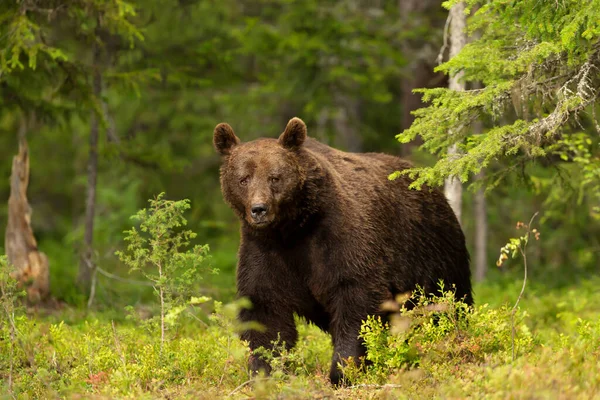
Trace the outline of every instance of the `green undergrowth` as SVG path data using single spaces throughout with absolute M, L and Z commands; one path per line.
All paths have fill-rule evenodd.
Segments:
M 587 399 L 600 397 L 600 305 L 598 299 L 600 279 L 592 278 L 569 287 L 547 290 L 533 283 L 528 288 L 515 318 L 515 361 L 512 360 L 511 313 L 512 304 L 505 300 L 505 296 L 517 298 L 519 281 L 481 285 L 476 288 L 477 305 L 468 313 L 448 295 L 395 315 L 389 327 L 372 317 L 364 324 L 361 334 L 368 348 L 370 365 L 364 369 L 346 367 L 346 373 L 353 381 L 350 387 L 332 389 L 327 380 L 332 346 L 328 335 L 298 318 L 299 338 L 297 346 L 273 361 L 274 370 L 271 377 L 251 379 L 246 369 L 248 350 L 236 334 L 235 305 L 205 304 L 178 314 L 178 323 L 172 325 L 162 351 L 160 331 L 156 325 L 141 323 L 140 319 L 148 319 L 160 311 L 150 306 L 133 308 L 134 317 L 124 318 L 119 312 L 85 312 L 69 308 L 58 310 L 15 310 L 13 320 L 7 318 L 6 310 L 11 310 L 5 300 L 0 333 L 0 370 L 3 398 L 272 398 L 552 398 Z

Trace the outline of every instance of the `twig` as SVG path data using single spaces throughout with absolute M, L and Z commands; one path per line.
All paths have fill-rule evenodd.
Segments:
M 596 107 L 594 106 L 592 106 L 592 121 L 596 130 L 596 131 L 600 136 L 600 125 L 598 122 L 598 120 L 596 114 Z
M 228 359 L 225 363 L 223 370 L 223 373 L 221 377 L 219 382 L 219 386 L 221 385 L 223 381 L 227 371 L 227 369 L 230 363 L 230 362 L 228 361 L 232 359 Z M 228 339 L 227 347 L 227 351 L 230 355 L 231 354 L 230 350 L 231 346 L 231 336 L 228 336 L 227 339 Z
M 111 321 L 113 333 L 113 336 L 115 344 L 116 349 L 123 363 L 123 365 L 126 365 L 126 360 L 121 347 L 120 342 L 118 338 L 116 328 L 114 322 L 115 321 Z
M 7 324 L 9 327 L 9 362 L 8 385 L 8 393 L 12 398 L 16 399 L 14 391 L 14 379 L 13 375 L 14 371 L 14 361 L 15 345 L 18 340 L 17 335 L 18 331 L 15 322 L 15 300 L 16 302 L 15 294 L 8 285 L 10 277 L 6 276 L 7 279 L 0 277 L 0 299 L 2 308 L 6 316 Z M 4 268 L 5 266 L 3 259 L 0 259 L 0 273 L 5 274 Z
M 256 381 L 269 380 L 273 378 L 254 378 L 244 382 L 237 387 L 227 395 L 227 397 L 231 397 L 232 395 L 236 393 L 247 385 Z
M 191 316 L 206 327 L 208 328 L 209 326 L 206 322 L 199 318 L 192 312 L 189 309 L 187 310 L 190 315 Z
M 95 296 L 96 291 L 97 275 L 97 268 L 94 268 L 92 273 L 92 277 L 90 289 L 90 295 L 87 304 L 87 306 L 88 310 L 92 306 Z M 86 260 L 86 263 L 89 263 L 89 260 Z
M 347 389 L 366 388 L 382 389 L 393 388 L 402 388 L 402 385 L 396 384 L 386 384 L 382 385 L 374 384 L 357 384 L 359 385 L 355 385 L 347 387 Z
M 540 142 L 545 133 L 555 133 L 572 115 L 576 115 L 589 105 L 595 102 L 598 97 L 598 92 L 594 87 L 592 80 L 595 75 L 591 74 L 591 70 L 598 69 L 594 63 L 598 61 L 591 58 L 583 64 L 576 74 L 566 81 L 563 86 L 558 89 L 557 93 L 560 97 L 553 111 L 545 117 L 530 126 L 527 130 Z M 580 104 L 573 106 L 565 106 L 568 101 L 576 97 L 580 100 Z M 574 83 L 576 86 L 576 93 L 568 87 Z
M 90 260 L 84 260 L 89 268 L 93 268 L 92 279 L 90 289 L 90 295 L 87 303 L 87 307 L 91 308 L 95 297 L 97 282 L 97 273 L 99 272 L 106 277 L 127 283 L 140 285 L 153 287 L 153 284 L 144 281 L 140 281 L 123 278 L 111 273 L 104 270 L 97 265 L 94 269 L 91 264 Z
M 526 285 L 528 273 L 526 251 L 531 232 L 531 225 L 536 217 L 539 213 L 539 211 L 536 211 L 531 218 L 529 223 L 527 226 L 527 231 L 526 240 L 523 245 L 519 244 L 519 250 L 523 258 L 524 262 L 524 278 L 522 287 L 519 295 L 515 304 L 512 309 L 511 316 L 511 321 L 512 333 L 511 337 L 512 341 L 512 360 L 514 363 L 515 357 L 515 326 L 514 319 L 518 305 L 524 293 Z
M 165 312 L 164 289 L 164 283 L 162 283 L 163 271 L 161 262 L 156 264 L 158 268 L 159 276 L 159 284 L 160 312 L 160 318 L 161 334 L 160 353 L 162 358 L 163 353 L 163 349 L 165 340 Z
M 8 380 L 8 389 L 10 394 L 15 398 L 13 387 L 13 382 L 14 360 L 14 346 L 16 341 L 15 336 L 14 319 L 14 315 L 10 313 L 7 313 L 9 318 L 10 324 L 10 368 Z
M 134 280 L 126 278 L 121 277 L 104 270 L 101 267 L 97 266 L 96 269 L 103 275 L 109 278 L 117 280 L 126 283 L 135 284 L 145 286 L 153 287 L 154 285 L 150 282 Z

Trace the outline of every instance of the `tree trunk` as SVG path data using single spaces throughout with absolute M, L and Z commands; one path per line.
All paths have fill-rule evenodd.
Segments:
M 10 196 L 8 202 L 8 220 L 5 238 L 5 248 L 8 259 L 15 269 L 14 276 L 18 281 L 20 286 L 26 288 L 28 301 L 36 303 L 47 297 L 49 293 L 49 266 L 47 256 L 38 250 L 36 241 L 31 225 L 31 216 L 32 210 L 27 199 L 27 191 L 29 180 L 29 158 L 28 147 L 25 137 L 26 123 L 23 119 L 19 135 L 19 152 L 13 159 L 10 183 Z
M 488 266 L 487 242 L 488 234 L 488 228 L 487 207 L 485 193 L 485 189 L 482 187 L 477 190 L 474 196 L 475 239 L 475 281 L 480 282 L 484 280 L 487 274 Z M 478 135 L 483 133 L 483 124 L 480 119 L 473 124 L 473 133 Z M 477 181 L 485 179 L 485 171 L 482 169 L 476 176 Z M 484 86 L 478 82 L 473 83 L 473 89 L 480 89 Z
M 84 227 L 84 245 L 79 268 L 78 282 L 82 288 L 87 292 L 94 287 L 92 283 L 95 274 L 95 264 L 93 258 L 93 239 L 96 199 L 97 174 L 98 166 L 98 147 L 99 125 L 99 118 L 95 110 L 92 110 L 90 120 L 89 156 L 87 168 L 88 182 L 87 181 L 86 200 Z M 93 93 L 96 99 L 100 101 L 102 81 L 99 66 L 99 53 L 98 46 L 95 44 L 94 55 Z M 90 294 L 90 298 L 94 297 Z
M 413 93 L 413 89 L 420 88 L 431 87 L 435 76 L 442 74 L 433 72 L 433 68 L 429 63 L 429 57 L 426 45 L 422 40 L 412 40 L 405 38 L 401 43 L 401 51 L 408 61 L 405 67 L 406 71 L 403 75 L 400 82 L 400 99 L 401 117 L 400 126 L 402 131 L 410 128 L 415 118 L 412 112 L 422 107 L 421 94 Z M 439 2 L 428 0 L 398 0 L 398 7 L 402 26 L 412 26 L 411 21 L 415 16 L 415 14 L 423 14 L 429 12 L 435 12 L 434 10 L 439 7 Z M 418 137 L 408 143 L 403 144 L 399 147 L 400 157 L 409 157 L 413 150 L 422 144 L 422 139 Z
M 450 11 L 450 58 L 456 56 L 464 46 L 466 42 L 466 25 L 465 6 L 464 2 L 459 2 L 452 7 Z M 462 197 L 462 185 L 459 179 L 453 176 L 446 179 L 445 184 L 445 194 L 459 221 L 461 221 Z M 465 91 L 465 84 L 461 80 L 464 73 L 460 72 L 450 78 L 449 86 L 450 90 Z M 448 157 L 453 158 L 459 152 L 456 144 L 448 148 Z
M 487 241 L 488 231 L 487 210 L 486 199 L 484 193 L 484 188 L 479 188 L 475 194 L 474 202 L 475 214 L 475 281 L 480 282 L 486 278 L 488 264 L 487 261 Z M 476 179 L 480 180 L 484 178 L 485 174 L 483 170 L 477 175 Z

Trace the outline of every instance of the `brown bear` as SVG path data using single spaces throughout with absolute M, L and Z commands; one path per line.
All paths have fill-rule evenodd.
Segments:
M 345 153 L 307 137 L 307 127 L 300 118 L 292 118 L 278 139 L 265 138 L 242 143 L 228 124 L 220 123 L 214 130 L 214 147 L 223 157 L 220 175 L 223 197 L 241 220 L 241 240 L 237 273 L 238 296 L 250 298 L 253 307 L 241 311 L 239 317 L 242 322 L 258 321 L 266 330 L 247 330 L 241 334 L 252 350 L 262 346 L 269 349 L 278 338 L 288 347 L 293 347 L 298 337 L 293 314 L 298 314 L 331 334 L 334 348 L 330 377 L 332 384 L 342 383 L 343 377 L 338 365 L 351 357 L 355 361 L 366 355 L 364 346 L 358 336 L 362 322 L 370 315 L 382 315 L 381 304 L 399 294 L 412 291 L 418 284 L 427 293 L 436 293 L 442 280 L 446 288 L 454 287 L 456 297 L 472 305 L 469 259 L 462 230 L 444 195 L 438 189 L 409 190 L 410 179 L 404 176 L 392 181 L 388 180 L 389 173 L 411 167 L 409 163 L 391 155 L 372 153 Z M 270 366 L 262 358 L 252 355 L 249 363 L 252 371 L 270 371 Z

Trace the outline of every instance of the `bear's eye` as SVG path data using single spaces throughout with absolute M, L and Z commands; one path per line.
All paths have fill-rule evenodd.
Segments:
M 272 184 L 275 184 L 279 182 L 280 180 L 280 178 L 278 177 L 271 177 L 270 180 Z
M 247 185 L 249 181 L 249 177 L 246 177 L 242 178 L 239 182 L 239 183 L 241 186 L 245 186 Z

